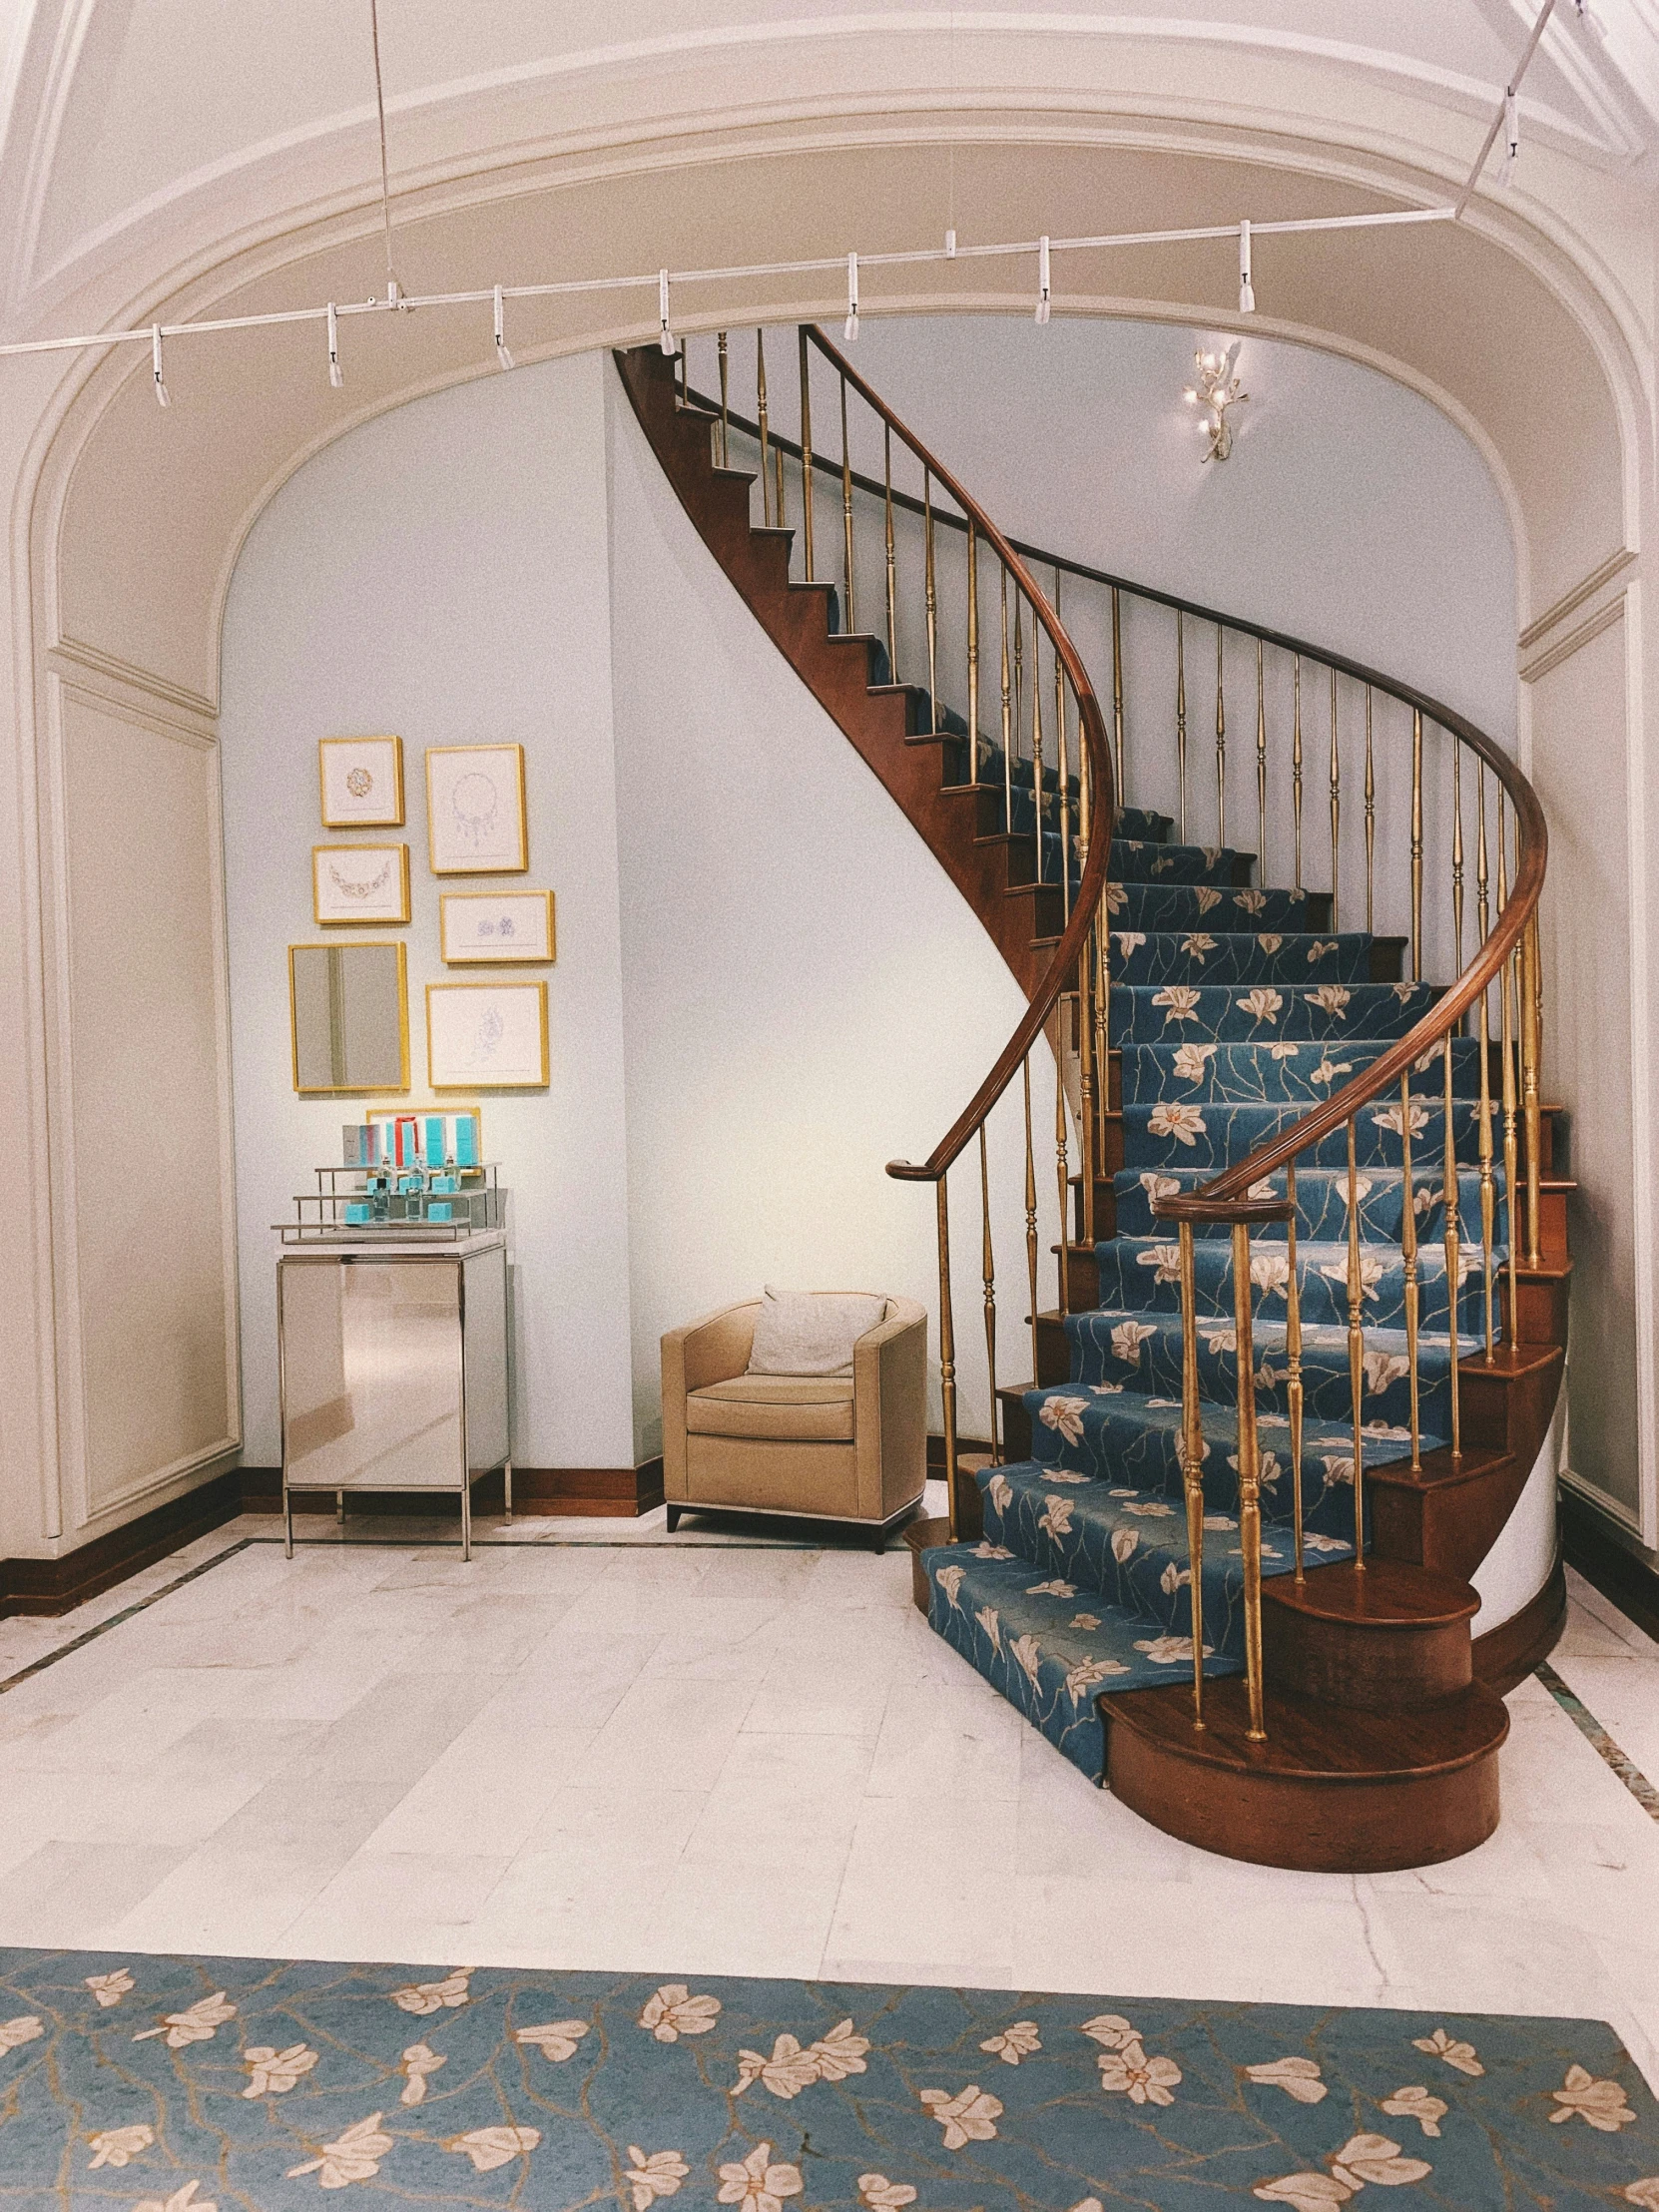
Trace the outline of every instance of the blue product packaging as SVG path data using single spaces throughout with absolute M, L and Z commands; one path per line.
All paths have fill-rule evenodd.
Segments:
M 459 1187 L 457 1178 L 452 1174 L 445 1173 L 434 1175 L 431 1179 L 430 1188 L 433 1193 L 456 1191 Z
M 427 1218 L 432 1221 L 441 1222 L 449 1222 L 452 1218 L 452 1207 L 447 1201 L 431 1201 L 427 1208 Z
M 423 1154 L 425 1162 L 430 1168 L 443 1165 L 446 1159 L 445 1126 L 442 1116 L 425 1118 L 423 1125 Z
M 471 1114 L 457 1115 L 455 1122 L 454 1165 L 465 1167 L 475 1167 L 479 1165 L 478 1139 L 478 1124 Z
M 362 1202 L 346 1202 L 344 1221 L 349 1225 L 370 1223 L 374 1218 L 372 1205 Z

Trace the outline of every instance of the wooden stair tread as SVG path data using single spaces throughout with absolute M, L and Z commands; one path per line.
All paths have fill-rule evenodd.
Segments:
M 1195 1766 L 1322 1784 L 1376 1784 L 1447 1775 L 1490 1756 L 1506 1738 L 1510 1720 L 1501 1699 L 1477 1682 L 1455 1699 L 1420 1711 L 1377 1712 L 1329 1706 L 1270 1692 L 1265 1713 L 1266 1742 L 1249 1742 L 1246 1690 L 1242 1676 L 1205 1683 L 1205 1729 L 1194 1730 L 1191 1685 L 1126 1692 L 1096 1700 L 1104 1722 L 1138 1735 L 1164 1756 Z
M 1291 1575 L 1276 1576 L 1264 1583 L 1264 1596 L 1285 1609 L 1323 1620 L 1382 1628 L 1420 1629 L 1473 1618 L 1481 1601 L 1473 1587 L 1462 1579 L 1382 1557 L 1371 1556 L 1361 1570 L 1350 1561 L 1312 1567 L 1300 1586 Z
M 1419 1469 L 1414 1472 L 1405 1458 L 1366 1468 L 1366 1481 L 1369 1489 L 1380 1482 L 1396 1487 L 1424 1490 L 1480 1480 L 1510 1464 L 1511 1455 L 1500 1449 L 1481 1446 L 1465 1446 L 1458 1461 L 1453 1460 L 1448 1446 L 1422 1453 Z

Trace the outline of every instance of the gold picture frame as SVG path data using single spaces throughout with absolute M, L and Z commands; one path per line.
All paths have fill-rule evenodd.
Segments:
M 345 842 L 312 846 L 313 919 L 318 927 L 381 926 L 406 925 L 411 919 L 409 848 L 406 842 Z M 341 854 L 387 854 L 386 866 L 371 875 L 340 860 Z M 331 902 L 337 910 L 323 910 Z
M 547 987 L 544 979 L 429 983 L 425 987 L 428 1078 L 432 1092 L 543 1089 L 550 1083 Z
M 386 829 L 405 826 L 405 799 L 402 739 L 397 735 L 325 738 L 317 741 L 320 819 L 326 829 Z
M 446 892 L 439 895 L 439 933 L 441 958 L 447 966 L 554 964 L 556 960 L 555 903 L 552 890 L 503 889 L 499 890 Z
M 409 1041 L 405 944 L 401 939 L 381 939 L 288 945 L 291 1071 L 296 1095 L 402 1095 L 409 1090 Z M 394 985 L 397 1080 L 389 1080 L 390 1017 L 367 1001 L 376 968 L 385 967 Z M 347 961 L 352 953 L 374 955 L 372 963 Z M 315 1080 L 325 1063 L 330 1080 Z M 367 1017 L 352 1024 L 359 1005 Z
M 471 875 L 526 872 L 528 865 L 527 800 L 524 747 L 515 743 L 477 746 L 426 748 L 425 757 L 429 865 L 434 875 Z

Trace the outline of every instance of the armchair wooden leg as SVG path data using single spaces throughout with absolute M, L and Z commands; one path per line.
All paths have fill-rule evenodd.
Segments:
M 676 1503 L 667 1503 L 666 1508 L 666 1523 L 668 1532 L 675 1532 L 678 1526 L 683 1508 Z

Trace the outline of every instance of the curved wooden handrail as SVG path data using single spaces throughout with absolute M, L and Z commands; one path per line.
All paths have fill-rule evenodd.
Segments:
M 1013 1078 L 1078 967 L 1104 890 L 1117 806 L 1112 765 L 1103 717 L 1080 655 L 1017 551 L 953 474 L 924 446 L 818 327 L 806 325 L 808 338 L 922 464 L 963 511 L 1026 596 L 1066 674 L 1078 706 L 1080 731 L 1088 752 L 1094 800 L 1090 846 L 1069 917 L 1051 960 L 1012 1036 L 969 1104 L 924 1162 L 889 1161 L 885 1173 L 898 1180 L 938 1183 L 962 1151 Z

